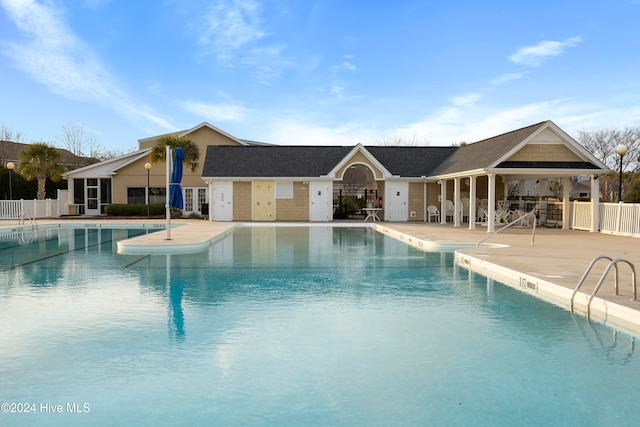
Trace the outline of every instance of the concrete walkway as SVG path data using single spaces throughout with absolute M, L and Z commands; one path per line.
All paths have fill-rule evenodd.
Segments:
M 555 229 L 537 227 L 534 245 L 531 247 L 532 235 L 532 228 L 510 228 L 490 238 L 486 243 L 502 244 L 508 246 L 500 248 L 485 246 L 459 249 L 459 252 L 488 260 L 495 264 L 545 280 L 570 289 L 574 289 L 593 258 L 600 255 L 606 255 L 612 258 L 625 258 L 640 268 L 640 239 L 582 231 Z M 476 243 L 488 236 L 486 229 L 469 230 L 469 229 L 438 224 L 391 223 L 386 226 L 423 240 L 446 242 L 471 242 Z M 640 301 L 631 301 L 632 292 L 631 269 L 627 264 L 619 264 L 619 297 L 613 297 L 613 269 L 611 273 L 611 280 L 606 280 L 597 295 L 640 311 Z M 581 290 L 590 294 L 603 272 L 609 261 L 601 260 L 596 263 Z

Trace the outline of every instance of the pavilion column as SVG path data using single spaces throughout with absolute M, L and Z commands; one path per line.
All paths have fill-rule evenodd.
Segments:
M 596 174 L 591 177 L 591 227 L 590 232 L 599 232 L 599 206 L 600 208 L 599 199 L 600 197 L 598 177 Z
M 476 229 L 476 217 L 477 219 L 476 210 L 477 209 L 476 202 L 476 176 L 470 176 L 469 179 L 469 189 L 470 193 L 469 198 L 469 229 Z
M 496 183 L 496 174 L 488 174 L 488 213 L 487 232 L 491 233 L 495 231 L 495 215 L 496 195 L 496 191 L 495 187 Z
M 563 187 L 563 193 L 562 216 L 562 229 L 570 229 L 570 200 L 571 182 L 570 177 L 563 177 L 562 185 Z
M 441 220 L 441 224 L 446 224 L 446 201 L 447 185 L 447 181 L 443 179 L 443 180 L 440 181 L 441 188 L 440 192 L 441 198 L 441 205 L 440 210 Z
M 453 214 L 454 221 L 454 227 L 460 227 L 460 222 L 461 202 L 460 197 L 461 177 L 454 177 L 454 216 Z

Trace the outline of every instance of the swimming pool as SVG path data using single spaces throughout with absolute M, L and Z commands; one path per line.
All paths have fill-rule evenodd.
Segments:
M 139 425 L 595 425 L 637 425 L 639 363 L 633 337 L 570 315 L 564 310 L 453 265 L 453 252 L 422 252 L 367 228 L 295 227 L 243 227 L 199 254 L 153 256 L 116 254 L 115 242 L 146 230 L 60 230 L 22 241 L 0 240 L 0 401 L 5 408 L 31 412 L 0 412 L 0 425 Z

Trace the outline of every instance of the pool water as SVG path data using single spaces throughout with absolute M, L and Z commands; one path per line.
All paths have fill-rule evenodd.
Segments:
M 637 426 L 640 366 L 634 338 L 595 323 L 454 265 L 452 252 L 422 252 L 365 227 L 244 227 L 198 254 L 149 256 L 115 254 L 117 240 L 148 232 L 144 230 L 58 230 L 27 238 L 0 240 L 0 417 L 0 425 L 297 425 L 481 425 L 494 426 L 533 425 Z

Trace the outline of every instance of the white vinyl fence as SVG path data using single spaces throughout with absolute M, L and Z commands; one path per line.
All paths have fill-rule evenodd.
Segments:
M 25 213 L 34 218 L 48 218 L 59 217 L 68 213 L 68 190 L 58 190 L 58 199 L 34 200 L 0 200 L 0 219 L 18 219 Z
M 602 233 L 635 237 L 640 237 L 640 204 L 636 203 L 599 203 L 599 223 L 598 230 Z M 591 230 L 591 202 L 573 202 L 573 209 L 572 228 L 580 230 Z

